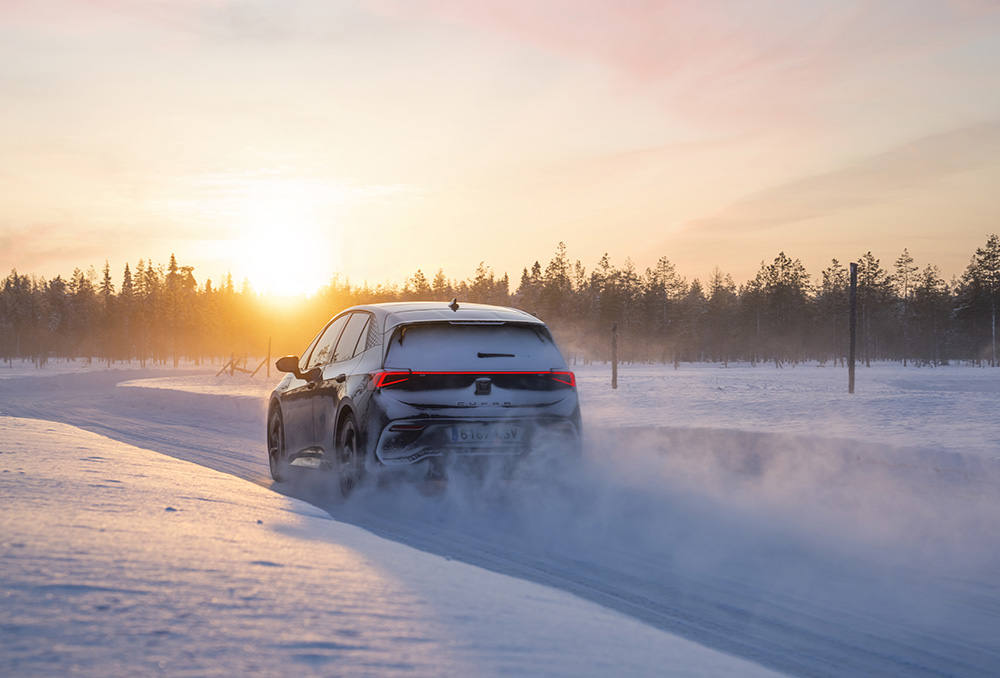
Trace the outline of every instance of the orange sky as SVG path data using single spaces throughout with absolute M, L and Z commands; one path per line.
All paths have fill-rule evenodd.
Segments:
M 606 250 L 617 263 L 630 256 L 641 269 L 665 254 L 687 277 L 706 277 L 715 265 L 743 280 L 780 250 L 801 258 L 814 275 L 833 257 L 846 261 L 869 249 L 889 265 L 903 247 L 950 275 L 961 271 L 973 249 L 1000 228 L 1000 5 L 992 1 L 898 0 L 798 2 L 538 2 L 254 0 L 8 1 L 0 7 L 0 268 L 51 275 L 110 260 L 116 270 L 143 257 L 165 262 L 171 252 L 195 267 L 196 277 L 247 276 L 256 287 L 285 293 L 312 290 L 336 271 L 356 282 L 402 280 L 417 268 L 467 277 L 481 259 L 516 279 L 522 266 L 550 257 L 560 239 L 590 268 Z

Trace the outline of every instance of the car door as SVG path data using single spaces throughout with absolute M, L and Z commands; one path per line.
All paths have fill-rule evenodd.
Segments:
M 363 350 L 369 322 L 372 316 L 367 312 L 359 311 L 352 314 L 341 335 L 329 361 L 323 368 L 323 379 L 313 399 L 314 430 L 317 436 L 316 444 L 327 452 L 333 451 L 336 438 L 336 417 L 339 405 L 346 391 L 347 377 L 353 373 L 360 359 L 360 354 Z
M 305 449 L 316 445 L 316 436 L 313 419 L 313 399 L 320 382 L 298 379 L 293 376 L 289 387 L 281 397 L 282 411 L 284 421 L 286 449 L 293 455 Z M 344 314 L 327 325 L 312 346 L 300 360 L 299 370 L 303 374 L 315 367 L 320 367 L 326 363 L 331 355 L 341 332 L 347 323 L 348 314 Z

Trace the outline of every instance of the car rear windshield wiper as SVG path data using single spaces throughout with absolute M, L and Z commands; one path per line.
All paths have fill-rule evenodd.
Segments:
M 478 352 L 476 357 L 483 358 L 492 358 L 509 357 L 511 358 L 516 357 L 515 354 L 503 353 L 492 353 Z

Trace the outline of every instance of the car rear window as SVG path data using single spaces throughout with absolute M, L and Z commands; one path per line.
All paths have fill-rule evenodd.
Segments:
M 386 368 L 422 371 L 529 371 L 565 368 L 565 362 L 545 326 L 507 324 L 495 325 L 435 323 L 404 326 L 396 329 L 390 342 L 385 363 Z

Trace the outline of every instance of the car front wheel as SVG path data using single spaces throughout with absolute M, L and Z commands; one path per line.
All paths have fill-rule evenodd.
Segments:
M 268 447 L 268 458 L 271 477 L 277 482 L 281 482 L 285 479 L 282 472 L 285 464 L 286 453 L 282 415 L 279 408 L 275 407 L 269 416 L 267 433 Z

